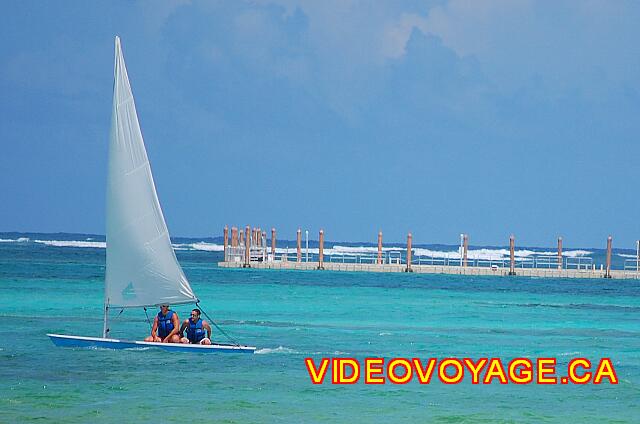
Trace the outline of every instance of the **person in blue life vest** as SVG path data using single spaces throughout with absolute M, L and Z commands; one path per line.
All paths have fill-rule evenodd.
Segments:
M 191 310 L 191 317 L 183 322 L 180 329 L 180 335 L 185 334 L 186 330 L 186 335 L 180 339 L 180 343 L 191 344 L 211 345 L 211 328 L 208 323 L 200 318 L 201 312 L 198 308 Z
M 176 343 L 180 343 L 179 328 L 180 322 L 177 313 L 169 309 L 169 304 L 161 304 L 160 311 L 155 318 L 151 331 L 151 335 L 143 340 L 149 342 Z

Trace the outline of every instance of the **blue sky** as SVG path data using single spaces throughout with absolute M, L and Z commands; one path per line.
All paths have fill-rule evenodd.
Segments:
M 0 144 L 0 231 L 86 232 L 103 233 L 107 146 L 111 107 L 114 35 L 120 35 L 155 180 L 170 231 L 175 236 L 219 236 L 224 225 L 276 227 L 280 237 L 293 239 L 298 225 L 314 234 L 323 227 L 329 240 L 374 241 L 380 229 L 388 241 L 402 241 L 411 230 L 417 243 L 456 243 L 461 232 L 470 233 L 471 244 L 506 244 L 510 233 L 515 233 L 518 244 L 552 246 L 561 234 L 567 246 L 604 246 L 607 234 L 613 234 L 615 247 L 633 247 L 640 234 L 640 200 L 635 189 L 640 145 L 640 3 L 620 1 L 367 1 L 327 1 L 15 2 L 3 4 L 0 19 Z

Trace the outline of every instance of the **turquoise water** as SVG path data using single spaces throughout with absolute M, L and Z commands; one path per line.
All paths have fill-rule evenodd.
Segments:
M 259 347 L 256 355 L 171 354 L 160 351 L 120 351 L 56 348 L 44 334 L 48 332 L 100 336 L 105 249 L 44 246 L 31 243 L 0 243 L 0 422 L 48 422 L 185 421 L 195 419 L 206 422 L 443 422 L 639 422 L 640 410 L 640 281 L 625 281 L 463 277 L 430 275 L 224 270 L 214 264 L 222 257 L 218 252 L 178 251 L 178 257 L 206 311 L 236 339 Z M 435 380 L 429 385 L 339 386 L 311 384 L 303 361 L 306 357 L 351 356 L 361 359 L 371 356 L 434 357 L 558 357 L 559 369 L 575 357 L 612 357 L 620 381 L 619 385 L 477 385 L 444 385 Z M 149 331 L 143 311 L 125 311 L 112 325 L 114 337 L 143 338 Z M 190 307 L 174 307 L 184 319 Z

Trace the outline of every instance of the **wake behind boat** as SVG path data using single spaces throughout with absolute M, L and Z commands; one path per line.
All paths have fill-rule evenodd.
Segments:
M 128 341 L 109 338 L 109 313 L 111 309 L 142 308 L 164 304 L 195 304 L 199 306 L 199 302 L 175 256 L 157 194 L 139 123 L 119 37 L 115 37 L 114 89 L 109 149 L 106 210 L 106 259 L 103 332 L 102 338 L 48 334 L 55 345 L 71 347 L 98 347 L 118 349 L 149 347 L 162 348 L 169 351 L 216 352 L 254 352 L 256 348 L 235 343 L 207 345 Z M 215 323 L 211 321 L 222 333 L 226 335 Z

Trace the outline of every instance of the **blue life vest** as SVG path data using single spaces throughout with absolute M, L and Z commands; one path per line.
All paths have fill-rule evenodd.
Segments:
M 174 328 L 173 324 L 172 319 L 174 312 L 170 310 L 166 315 L 162 315 L 162 312 L 159 312 L 157 316 L 158 322 L 158 337 L 163 338 L 163 339 L 169 335 Z
M 205 331 L 203 327 L 203 323 L 202 319 L 198 319 L 198 321 L 194 323 L 190 317 L 189 319 L 189 327 L 187 330 L 187 337 L 192 344 L 198 344 L 201 340 L 205 338 Z

